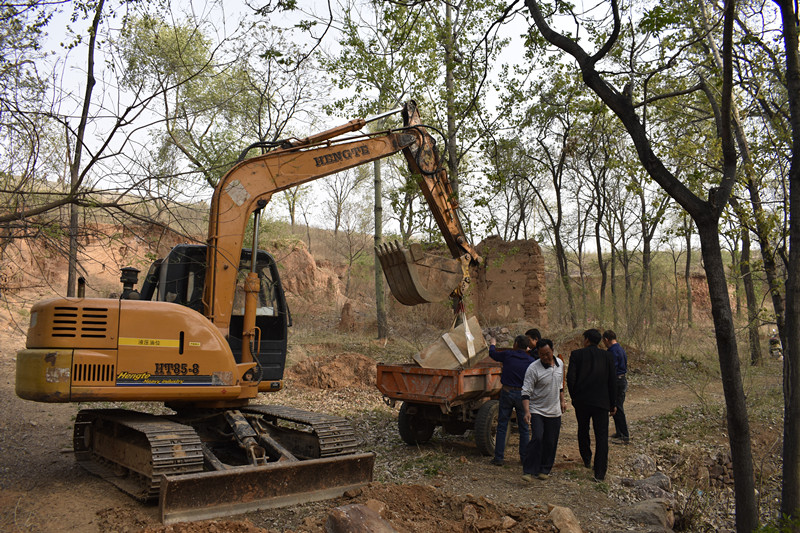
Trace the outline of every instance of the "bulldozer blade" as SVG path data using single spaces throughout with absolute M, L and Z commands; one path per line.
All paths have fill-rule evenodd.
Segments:
M 405 248 L 395 241 L 376 247 L 377 254 L 392 294 L 401 303 L 409 306 L 418 304 L 444 301 L 468 279 L 465 273 L 465 265 L 469 262 L 468 256 L 454 259 L 424 253 L 419 244 L 412 244 L 409 248 Z
M 254 511 L 340 497 L 346 491 L 366 485 L 372 481 L 375 453 L 364 453 L 336 457 L 298 461 L 281 461 L 267 465 L 234 467 L 226 470 L 164 477 L 160 486 L 159 507 L 162 521 L 165 525 L 183 521 L 195 521 L 234 515 Z

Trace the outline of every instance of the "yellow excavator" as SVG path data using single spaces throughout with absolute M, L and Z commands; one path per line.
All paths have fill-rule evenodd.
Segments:
M 453 257 L 428 255 L 418 246 L 385 245 L 377 251 L 391 291 L 402 304 L 411 305 L 454 298 L 457 306 L 468 281 L 468 265 L 481 259 L 464 235 L 451 187 L 432 138 L 421 121 L 415 102 L 403 106 L 403 128 L 368 134 L 346 135 L 362 130 L 368 121 L 360 119 L 306 138 L 274 143 L 265 154 L 240 160 L 218 183 L 212 198 L 207 245 L 180 244 L 152 265 L 138 291 L 138 269 L 122 268 L 120 298 L 86 298 L 81 284 L 76 298 L 52 298 L 33 305 L 25 349 L 17 353 L 16 392 L 21 398 L 41 402 L 160 402 L 167 408 L 159 415 L 124 409 L 81 409 L 76 417 L 73 440 L 75 458 L 83 467 L 143 501 L 158 499 L 163 523 L 202 519 L 333 497 L 372 481 L 374 453 L 357 453 L 358 441 L 348 420 L 285 406 L 255 404 L 258 393 L 281 390 L 287 349 L 287 329 L 292 323 L 275 260 L 257 246 L 259 215 L 273 193 L 403 151 Z M 251 219 L 253 239 L 250 249 L 242 246 Z

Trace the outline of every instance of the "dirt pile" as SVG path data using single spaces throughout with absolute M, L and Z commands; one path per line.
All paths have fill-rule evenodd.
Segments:
M 330 265 L 318 264 L 301 240 L 289 243 L 282 241 L 271 243 L 266 247 L 274 257 L 279 266 L 283 286 L 285 291 L 292 294 L 309 298 L 320 298 L 333 299 L 340 305 L 343 301 L 339 277 Z
M 86 279 L 86 295 L 92 297 L 106 297 L 121 290 L 120 269 L 130 265 L 140 270 L 140 283 L 149 267 L 152 255 L 163 255 L 176 244 L 187 241 L 184 237 L 168 231 L 148 225 L 124 227 L 111 224 L 97 224 L 81 228 L 83 232 L 79 239 L 79 275 Z M 68 264 L 63 250 L 59 248 L 54 239 L 18 239 L 5 249 L 0 272 L 2 287 L 16 294 L 30 295 L 34 293 L 52 295 L 65 293 Z
M 707 278 L 705 274 L 701 273 L 692 273 L 690 277 L 690 283 L 692 294 L 692 298 L 693 310 L 697 313 L 703 313 L 707 319 L 711 319 L 711 303 Z M 728 284 L 728 293 L 731 304 L 735 309 L 736 301 L 736 286 Z
M 142 533 L 189 533 L 212 532 L 239 533 L 273 533 L 279 531 L 286 533 L 313 533 L 324 532 L 329 513 L 334 507 L 356 503 L 362 504 L 376 511 L 399 532 L 448 532 L 459 533 L 467 531 L 519 533 L 554 533 L 558 531 L 547 518 L 547 509 L 542 506 L 520 507 L 498 503 L 486 498 L 470 494 L 454 495 L 429 485 L 405 485 L 373 483 L 366 487 L 352 492 L 333 502 L 326 508 L 321 508 L 311 516 L 307 516 L 297 525 L 284 524 L 278 529 L 258 527 L 248 520 L 209 521 L 177 524 L 172 526 L 147 528 Z
M 358 353 L 341 353 L 329 358 L 320 358 L 310 357 L 301 361 L 286 371 L 286 376 L 293 386 L 297 385 L 321 389 L 364 388 L 372 388 L 376 386 L 376 365 L 374 360 Z
M 84 228 L 85 234 L 81 236 L 79 250 L 79 274 L 86 279 L 86 295 L 90 297 L 108 297 L 121 291 L 120 268 L 130 266 L 140 269 L 139 280 L 141 284 L 154 257 L 163 257 L 177 244 L 189 241 L 183 236 L 154 227 L 126 227 L 109 224 L 98 224 Z M 3 259 L 0 263 L 0 290 L 14 294 L 21 294 L 38 298 L 65 293 L 68 265 L 62 249 L 56 248 L 54 241 L 45 239 L 21 239 L 14 242 L 3 251 Z M 310 299 L 318 298 L 333 299 L 340 307 L 344 300 L 339 276 L 331 265 L 317 264 L 302 242 L 273 241 L 265 247 L 276 259 L 279 265 L 285 291 L 292 295 Z
M 429 485 L 402 485 L 373 483 L 359 492 L 353 501 L 381 509 L 381 517 L 390 522 L 399 531 L 431 531 L 448 532 L 479 531 L 487 533 L 499 532 L 540 533 L 557 531 L 546 518 L 546 509 L 542 507 L 529 507 L 525 508 L 500 504 L 489 499 L 469 494 L 454 495 Z M 321 527 L 325 524 L 318 521 L 314 524 Z
M 205 521 L 190 523 L 180 523 L 169 526 L 162 526 L 150 527 L 140 530 L 135 530 L 141 533 L 264 533 L 269 531 L 256 526 L 246 520 L 225 520 L 223 521 Z M 105 531 L 126 531 L 118 529 L 108 529 Z

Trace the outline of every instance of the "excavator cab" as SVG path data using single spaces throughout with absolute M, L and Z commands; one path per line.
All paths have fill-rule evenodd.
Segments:
M 291 324 L 291 317 L 282 286 L 277 265 L 273 257 L 265 251 L 258 250 L 256 269 L 260 283 L 256 316 L 256 326 L 261 334 L 256 355 L 263 382 L 275 383 L 282 380 L 287 350 L 288 328 Z M 151 266 L 142 286 L 140 299 L 173 302 L 203 313 L 202 296 L 206 273 L 206 261 L 207 249 L 206 245 L 181 244 L 174 247 L 167 256 L 154 262 Z M 227 339 L 236 362 L 240 364 L 242 353 L 242 336 L 244 321 L 244 282 L 251 267 L 252 251 L 243 248 L 238 271 L 229 331 Z

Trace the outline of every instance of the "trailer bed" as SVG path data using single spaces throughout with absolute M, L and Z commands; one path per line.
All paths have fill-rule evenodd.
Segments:
M 497 397 L 502 387 L 500 380 L 502 368 L 501 364 L 490 359 L 485 359 L 472 368 L 456 369 L 437 369 L 423 368 L 415 364 L 402 364 L 390 365 L 381 363 L 377 364 L 377 386 L 386 398 L 423 404 L 454 406 L 485 397 Z

